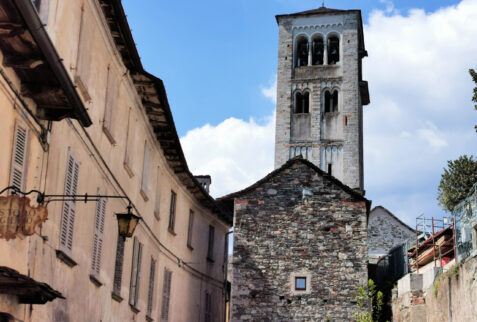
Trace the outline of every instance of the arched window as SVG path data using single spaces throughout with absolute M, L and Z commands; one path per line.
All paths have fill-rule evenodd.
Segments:
M 325 99 L 324 105 L 324 112 L 327 113 L 332 111 L 331 102 L 331 95 L 329 91 L 325 91 L 324 95 Z
M 308 64 L 308 40 L 304 37 L 302 37 L 297 40 L 296 46 L 296 67 L 305 66 L 309 65 Z
M 324 111 L 325 113 L 332 112 L 337 112 L 338 110 L 339 99 L 338 90 L 335 90 L 331 93 L 330 91 L 326 90 L 324 94 Z
M 332 112 L 337 112 L 338 110 L 338 90 L 334 90 L 333 92 L 332 99 Z
M 312 45 L 312 65 L 323 65 L 324 61 L 324 42 L 322 37 L 318 35 L 314 37 Z
M 309 109 L 310 93 L 307 91 L 304 93 L 297 91 L 295 95 L 294 113 L 309 113 Z
M 329 65 L 333 65 L 339 62 L 340 57 L 339 46 L 339 38 L 336 36 L 330 36 L 328 39 L 328 45 L 327 43 L 328 51 L 328 63 Z

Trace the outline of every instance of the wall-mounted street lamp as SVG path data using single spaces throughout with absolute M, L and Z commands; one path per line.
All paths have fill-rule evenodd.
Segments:
M 130 204 L 127 208 L 127 213 L 118 213 L 116 214 L 118 221 L 118 226 L 119 236 L 120 236 L 124 239 L 131 237 L 132 237 L 136 227 L 140 219 L 141 218 L 131 213 L 131 206 Z

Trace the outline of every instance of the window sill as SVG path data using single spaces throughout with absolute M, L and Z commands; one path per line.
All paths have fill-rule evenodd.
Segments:
M 146 315 L 145 319 L 146 317 L 146 321 L 150 322 L 154 321 L 154 319 L 148 315 Z
M 60 250 L 56 250 L 56 255 L 58 259 L 71 268 L 77 265 L 76 261 L 75 261 L 67 254 L 64 251 Z
M 174 231 L 169 228 L 168 227 L 168 231 L 171 235 L 176 236 L 177 235 Z
M 130 178 L 134 177 L 134 173 L 132 169 L 130 167 L 125 161 L 123 164 L 123 166 L 127 173 Z
M 143 189 L 140 189 L 140 193 L 142 197 L 144 200 L 145 201 L 147 202 L 149 199 L 146 193 Z
M 194 246 L 193 248 L 190 244 L 187 244 L 187 248 L 191 250 L 192 252 L 194 250 Z
M 116 145 L 116 142 L 112 134 L 110 129 L 105 125 L 104 124 L 104 120 L 103 123 L 102 129 L 107 138 L 112 145 Z
M 111 297 L 112 295 L 112 299 L 113 299 L 119 303 L 120 303 L 124 300 L 123 299 L 118 293 L 112 292 Z
M 100 281 L 95 275 L 91 274 L 89 276 L 91 282 L 97 287 L 100 287 L 104 284 L 100 282 Z
M 133 313 L 138 314 L 140 311 L 138 308 L 131 304 L 130 305 L 129 304 L 130 308 L 133 312 Z

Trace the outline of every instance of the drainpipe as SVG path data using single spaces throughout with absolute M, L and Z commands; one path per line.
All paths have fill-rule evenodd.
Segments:
M 230 234 L 233 233 L 233 229 L 225 234 L 224 256 L 224 262 L 223 260 L 224 266 L 224 274 L 223 293 L 225 301 L 224 300 L 223 321 L 225 322 L 227 319 L 227 302 L 231 303 L 230 302 L 230 298 L 227 298 L 227 283 L 228 263 L 228 239 Z

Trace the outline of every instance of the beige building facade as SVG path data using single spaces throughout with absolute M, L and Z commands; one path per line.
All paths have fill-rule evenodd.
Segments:
M 2 152 L 0 156 L 0 189 L 15 186 L 1 193 L 4 198 L 14 191 L 21 197 L 33 190 L 27 197 L 36 205 L 41 191 L 49 217 L 30 237 L 18 233 L 14 239 L 0 239 L 0 321 L 223 321 L 225 317 L 227 236 L 232 220 L 209 195 L 207 177 L 195 178 L 189 171 L 178 137 L 162 81 L 143 70 L 120 0 L 84 0 L 72 1 L 50 0 L 5 0 L 0 3 L 0 133 Z M 118 234 L 118 221 L 115 214 L 127 212 L 127 205 L 132 205 L 132 212 L 141 217 L 133 236 L 124 241 Z

